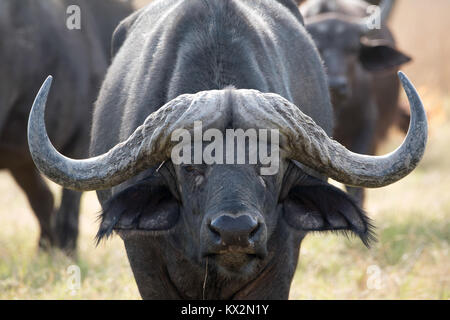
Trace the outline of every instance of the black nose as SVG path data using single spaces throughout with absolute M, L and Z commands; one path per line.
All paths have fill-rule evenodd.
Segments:
M 347 94 L 348 90 L 348 83 L 346 78 L 344 77 L 335 77 L 329 79 L 329 86 L 331 91 L 336 94 L 341 96 L 345 96 Z
M 246 247 L 250 245 L 250 243 L 260 227 L 260 224 L 254 218 L 249 215 L 241 215 L 236 217 L 228 215 L 221 215 L 211 221 L 209 227 L 212 232 L 216 234 L 220 237 L 220 244 L 223 246 L 233 246 Z

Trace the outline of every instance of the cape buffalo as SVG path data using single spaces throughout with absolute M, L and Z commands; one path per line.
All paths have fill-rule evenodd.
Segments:
M 112 32 L 121 20 L 132 12 L 129 3 L 113 0 L 91 1 L 78 0 L 70 1 L 1 0 L 0 5 L 0 68 L 2 75 L 0 82 L 0 168 L 9 170 L 26 195 L 31 206 L 38 219 L 41 231 L 39 243 L 41 247 L 56 245 L 70 253 L 75 249 L 78 230 L 78 213 L 81 193 L 66 189 L 63 190 L 61 204 L 55 216 L 53 216 L 54 204 L 52 193 L 36 169 L 30 156 L 25 132 L 30 108 L 34 98 L 33 91 L 38 89 L 42 81 L 50 72 L 59 80 L 53 93 L 49 98 L 49 112 L 47 120 L 50 135 L 55 144 L 68 155 L 79 158 L 87 156 L 92 107 L 109 63 Z M 66 27 L 67 9 L 76 3 L 81 10 L 81 30 L 70 30 Z
M 327 176 L 355 187 L 380 187 L 397 181 L 412 171 L 422 157 L 427 139 L 426 115 L 416 90 L 404 75 L 400 74 L 403 85 L 409 96 L 412 114 L 410 131 L 402 145 L 394 152 L 383 157 L 372 157 L 353 153 L 329 137 L 333 127 L 333 115 L 325 73 L 318 52 L 295 11 L 277 0 L 227 0 L 156 0 L 122 22 L 114 34 L 113 49 L 115 56 L 101 89 L 95 108 L 89 159 L 77 160 L 64 157 L 53 147 L 47 135 L 44 120 L 45 104 L 52 80 L 48 77 L 38 94 L 30 114 L 28 136 L 31 153 L 36 164 L 49 178 L 65 187 L 80 190 L 97 190 L 103 209 L 98 238 L 108 237 L 114 230 L 123 238 L 129 260 L 142 297 L 148 299 L 287 299 L 297 263 L 301 241 L 309 231 L 337 231 L 357 234 L 366 245 L 372 240 L 371 224 L 366 215 L 347 194 L 327 183 Z M 279 170 L 271 175 L 260 175 L 261 164 L 220 163 L 225 154 L 216 157 L 217 162 L 192 164 L 175 162 L 171 152 L 180 144 L 172 135 L 181 128 L 196 136 L 195 122 L 201 122 L 204 130 L 215 130 L 217 139 L 229 130 L 272 129 L 279 133 Z M 262 149 L 276 146 L 275 139 L 262 139 Z M 189 143 L 187 150 L 195 152 L 198 145 Z M 246 147 L 246 157 L 252 155 Z
M 309 0 L 302 5 L 301 10 L 304 17 L 307 29 L 315 41 L 328 72 L 328 81 L 336 117 L 335 139 L 354 152 L 373 155 L 381 141 L 385 138 L 388 130 L 392 125 L 407 122 L 401 129 L 408 130 L 409 117 L 399 105 L 399 88 L 400 84 L 396 73 L 401 65 L 410 61 L 409 57 L 396 49 L 394 39 L 385 22 L 391 12 L 393 1 L 389 0 L 382 1 L 380 5 L 380 29 L 376 29 L 376 17 L 371 21 L 369 6 L 367 2 L 356 0 Z M 347 190 L 362 204 L 364 197 L 364 189 L 351 187 Z M 371 29 L 372 22 L 375 29 Z

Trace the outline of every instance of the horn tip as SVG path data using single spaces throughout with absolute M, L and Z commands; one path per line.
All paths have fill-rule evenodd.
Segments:
M 39 98 L 43 95 L 45 96 L 45 100 L 52 84 L 53 78 L 50 74 L 45 80 L 41 86 L 33 104 L 33 106 L 35 105 Z
M 397 73 L 401 83 L 409 98 L 413 93 L 416 93 L 417 95 L 417 92 L 414 86 L 411 81 L 404 72 L 400 71 L 397 72 L 399 73 Z
M 401 71 L 398 71 L 397 73 L 399 78 L 402 80 L 408 79 L 405 73 Z
M 30 139 L 30 134 L 32 131 L 32 126 L 34 122 L 38 121 L 39 117 L 38 115 L 41 113 L 43 114 L 43 110 L 45 110 L 46 100 L 47 100 L 47 96 L 50 90 L 53 78 L 50 74 L 44 82 L 39 90 L 38 94 L 36 96 L 32 106 L 30 112 L 28 119 L 28 124 L 27 128 L 28 132 L 28 136 Z
M 53 76 L 51 75 L 49 75 L 44 82 L 45 87 L 46 86 L 51 85 L 51 84 L 53 80 Z

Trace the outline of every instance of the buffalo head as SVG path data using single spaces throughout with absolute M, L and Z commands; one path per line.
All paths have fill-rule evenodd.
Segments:
M 380 8 L 380 18 L 369 16 L 365 18 L 356 18 L 358 13 L 350 14 L 351 10 L 356 11 L 358 3 L 354 4 L 355 8 L 337 8 L 335 1 L 311 1 L 311 5 L 305 6 L 303 10 L 307 29 L 313 38 L 328 71 L 328 81 L 334 105 L 340 105 L 350 99 L 356 86 L 371 73 L 383 71 L 395 70 L 401 65 L 410 61 L 409 57 L 395 48 L 393 40 L 389 39 L 390 35 L 382 35 L 388 32 L 385 28 L 386 20 L 392 8 L 392 1 L 382 1 Z M 378 18 L 380 30 L 373 30 L 371 26 Z M 316 8 L 322 4 L 326 7 Z M 333 2 L 335 7 L 329 8 Z M 341 0 L 343 6 L 347 3 Z

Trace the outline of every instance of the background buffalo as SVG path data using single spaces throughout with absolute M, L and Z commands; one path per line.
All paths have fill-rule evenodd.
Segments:
M 26 133 L 29 110 L 34 98 L 34 93 L 49 73 L 61 80 L 55 93 L 50 98 L 51 113 L 46 120 L 51 128 L 50 134 L 61 149 L 75 157 L 82 157 L 87 155 L 92 107 L 110 60 L 110 39 L 115 28 L 121 20 L 132 12 L 132 6 L 127 2 L 116 0 L 92 1 L 79 0 L 75 1 L 35 1 L 23 0 L 19 1 L 4 0 L 0 2 L 0 68 L 1 72 L 0 85 L 0 169 L 8 169 L 18 184 L 26 194 L 31 207 L 38 219 L 41 231 L 39 246 L 46 247 L 56 246 L 69 253 L 75 252 L 78 232 L 78 221 L 79 205 L 81 193 L 64 189 L 58 209 L 54 209 L 54 198 L 46 183 L 35 168 L 29 155 Z M 66 11 L 70 5 L 79 5 L 81 17 L 80 30 L 71 30 L 65 24 L 69 16 Z
M 397 75 L 398 70 L 412 60 L 409 56 L 401 51 L 396 45 L 395 38 L 387 24 L 395 3 L 393 0 L 386 0 L 380 3 L 381 9 L 380 29 L 371 30 L 367 26 L 368 22 L 364 20 L 370 15 L 370 4 L 362 0 L 335 0 L 331 1 L 319 0 L 304 1 L 300 8 L 307 27 L 320 52 L 327 71 L 328 80 L 336 121 L 334 133 L 334 138 L 354 152 L 371 155 L 375 154 L 380 144 L 386 137 L 389 130 L 393 125 L 398 125 L 406 134 L 409 124 L 409 110 L 401 107 L 399 102 L 400 84 Z M 351 187 L 347 187 L 348 192 L 361 204 L 364 199 L 364 189 Z

